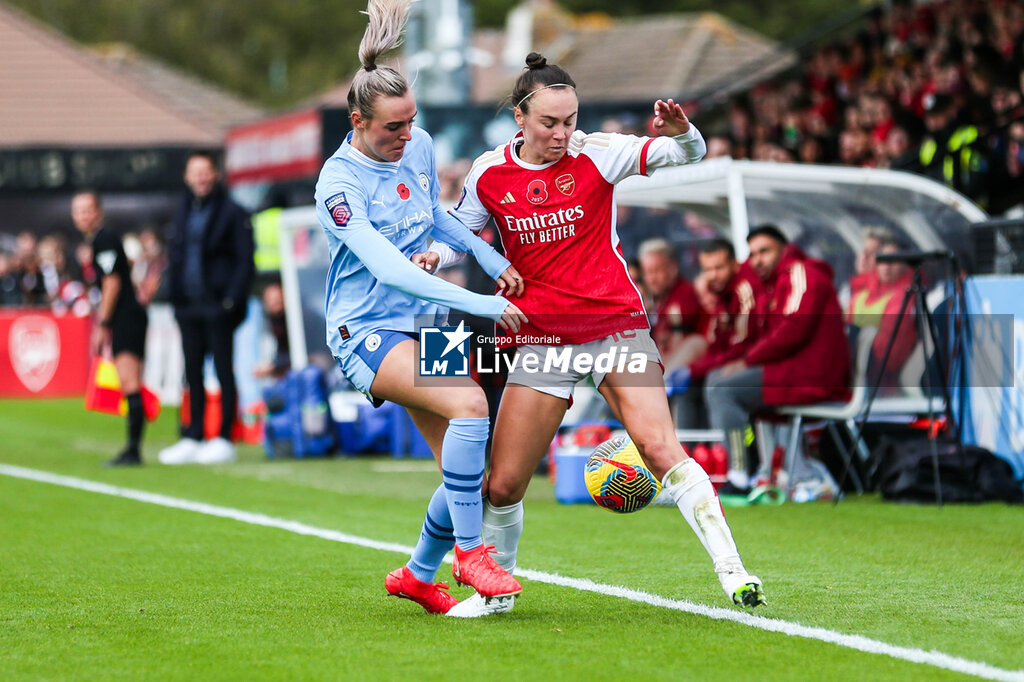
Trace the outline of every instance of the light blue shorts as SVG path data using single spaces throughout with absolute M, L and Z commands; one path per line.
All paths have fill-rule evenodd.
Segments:
M 385 401 L 373 397 L 370 390 L 380 364 L 394 346 L 405 340 L 419 338 L 414 332 L 387 330 L 380 330 L 367 335 L 348 352 L 335 358 L 340 368 L 353 387 L 362 392 L 375 407 L 381 406 Z

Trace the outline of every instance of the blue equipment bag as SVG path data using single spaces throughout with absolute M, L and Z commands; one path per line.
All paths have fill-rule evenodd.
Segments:
M 265 431 L 264 447 L 268 457 L 320 457 L 332 452 L 336 444 L 336 429 L 328 406 L 326 385 L 322 370 L 312 365 L 297 371 L 292 371 L 263 393 L 268 410 Z

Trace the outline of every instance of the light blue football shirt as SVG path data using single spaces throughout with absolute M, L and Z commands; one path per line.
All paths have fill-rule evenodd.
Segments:
M 375 330 L 415 331 L 415 316 L 435 316 L 442 305 L 498 321 L 509 302 L 501 296 L 476 294 L 427 273 L 408 260 L 414 253 L 427 251 L 430 235 L 459 250 L 472 253 L 486 272 L 496 279 L 511 264 L 439 206 L 439 187 L 431 139 L 425 131 L 414 127 L 401 159 L 396 162 L 379 162 L 371 159 L 351 146 L 352 132 L 322 168 L 315 190 L 317 217 L 327 236 L 331 260 L 326 287 L 327 344 L 335 355 L 340 357 Z

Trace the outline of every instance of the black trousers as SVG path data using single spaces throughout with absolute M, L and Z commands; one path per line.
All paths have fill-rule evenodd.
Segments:
M 210 316 L 178 316 L 178 322 L 182 339 L 186 380 L 190 390 L 190 423 L 183 436 L 202 441 L 204 436 L 206 398 L 204 386 L 204 366 L 206 355 L 212 355 L 217 378 L 221 387 L 221 411 L 222 419 L 220 435 L 229 441 L 236 414 L 237 404 L 237 392 L 233 369 L 233 337 L 236 324 L 226 315 Z

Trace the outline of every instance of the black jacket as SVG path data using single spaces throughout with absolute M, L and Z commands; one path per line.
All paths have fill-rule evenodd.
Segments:
M 169 289 L 170 299 L 178 315 L 199 315 L 221 312 L 230 316 L 236 325 L 245 318 L 247 301 L 254 276 L 254 237 L 248 213 L 228 197 L 224 190 L 219 187 L 206 199 L 212 203 L 212 210 L 204 234 L 202 266 L 208 304 L 198 305 L 187 299 L 183 282 L 186 253 L 188 215 L 195 199 L 191 192 L 186 193 L 178 207 L 169 236 Z

